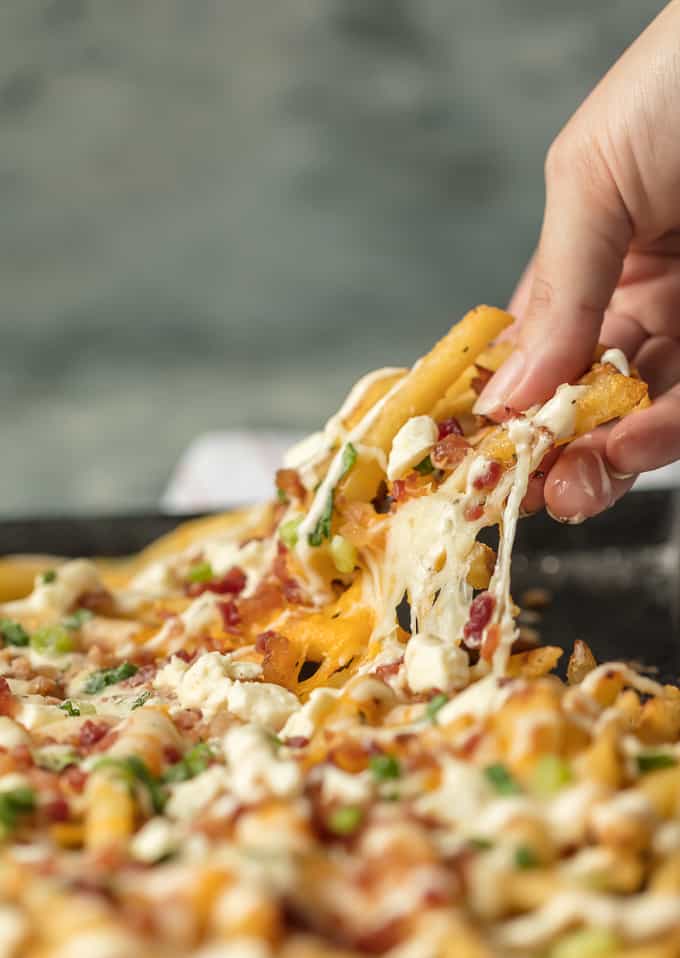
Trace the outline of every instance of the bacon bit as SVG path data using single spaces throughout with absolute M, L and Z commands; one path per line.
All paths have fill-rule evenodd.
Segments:
M 254 622 L 258 620 L 284 605 L 284 597 L 281 587 L 278 582 L 269 580 L 261 583 L 254 595 L 240 600 L 237 610 L 240 614 L 239 622 Z
M 233 599 L 228 600 L 217 603 L 219 611 L 223 621 L 224 626 L 226 630 L 232 630 L 237 629 L 240 625 L 242 620 L 237 605 Z
M 286 494 L 289 499 L 301 501 L 306 497 L 306 490 L 297 471 L 293 469 L 280 469 L 276 471 L 275 481 L 276 487 Z
M 477 395 L 480 395 L 484 388 L 492 377 L 494 375 L 493 370 L 475 363 L 475 367 L 477 375 L 472 378 L 470 382 L 470 386 Z
M 272 566 L 272 576 L 280 582 L 285 597 L 288 602 L 296 604 L 301 604 L 304 600 L 303 594 L 297 581 L 290 573 L 288 565 L 288 561 L 289 551 L 282 542 L 278 542 L 277 553 Z
M 78 608 L 84 608 L 96 614 L 105 615 L 109 615 L 113 612 L 114 606 L 113 596 L 108 590 L 101 588 L 102 589 L 93 590 L 82 593 L 74 603 L 71 610 L 72 611 Z
M 430 454 L 431 461 L 435 468 L 451 470 L 457 467 L 464 459 L 471 447 L 467 440 L 464 437 L 452 432 L 443 439 L 435 444 Z
M 88 776 L 88 774 L 78 766 L 68 766 L 60 775 L 60 780 L 64 782 L 70 790 L 76 793 L 81 793 L 84 789 Z
M 295 749 L 299 748 L 303 748 L 309 745 L 310 739 L 304 736 L 293 736 L 284 740 L 284 743 L 287 747 Z
M 34 758 L 28 745 L 17 745 L 11 751 L 11 753 L 14 763 L 15 770 L 27 770 L 34 766 Z
M 502 465 L 498 460 L 489 460 L 483 472 L 475 477 L 472 484 L 475 489 L 480 490 L 491 490 L 497 485 L 503 470 Z
M 441 421 L 437 424 L 438 428 L 438 441 L 441 441 L 450 435 L 454 434 L 459 436 L 463 436 L 463 430 L 458 420 L 454 417 L 450 417 Z
M 177 763 L 182 757 L 182 753 L 177 747 L 169 745 L 164 747 L 163 754 L 165 761 L 171 764 Z
M 42 807 L 42 811 L 48 819 L 53 822 L 62 822 L 67 821 L 70 817 L 70 809 L 67 801 L 61 796 L 56 796 L 45 803 Z
M 488 629 L 482 644 L 480 654 L 483 659 L 490 662 L 499 645 L 501 632 L 498 624 L 493 624 Z
M 156 665 L 147 664 L 139 668 L 137 672 L 123 683 L 126 687 L 136 687 L 148 683 L 154 676 L 157 670 Z
M 174 654 L 183 661 L 187 663 L 187 664 L 193 661 L 196 656 L 197 652 L 189 652 L 185 649 L 181 649 L 174 653 Z
M 81 726 L 78 739 L 80 746 L 86 749 L 92 747 L 104 737 L 109 732 L 109 726 L 104 723 L 96 723 L 89 719 Z
M 482 642 L 482 635 L 492 616 L 495 606 L 495 599 L 487 590 L 478 594 L 471 603 L 468 621 L 464 628 L 464 638 L 466 646 L 470 648 L 479 648 Z
M 173 718 L 176 726 L 180 731 L 185 732 L 191 731 L 202 719 L 202 714 L 199 710 L 193 709 L 183 709 L 174 714 Z
M 399 670 L 400 667 L 404 660 L 404 656 L 401 656 L 395 661 L 391 663 L 379 666 L 375 670 L 373 674 L 384 680 L 391 676 L 395 675 Z
M 466 737 L 457 747 L 457 754 L 464 759 L 471 759 L 484 738 L 484 732 L 478 729 Z
M 391 497 L 394 503 L 402 502 L 406 499 L 423 493 L 430 485 L 429 477 L 423 477 L 417 471 L 412 471 L 406 475 L 405 479 L 393 480 L 391 488 Z
M 468 521 L 475 521 L 481 518 L 484 512 L 484 507 L 480 502 L 475 504 L 471 504 L 466 506 L 463 512 L 464 518 Z
M 291 688 L 295 686 L 301 663 L 300 653 L 296 650 L 294 645 L 282 634 L 273 630 L 269 630 L 256 637 L 256 650 L 264 655 L 262 665 L 264 681 Z
M 8 683 L 6 677 L 0 677 L 0 715 L 12 717 L 16 712 L 18 704 L 16 697 L 14 696 Z
M 237 595 L 241 593 L 246 585 L 247 579 L 245 574 L 240 567 L 234 565 L 225 575 L 218 579 L 206 582 L 190 583 L 186 586 L 185 591 L 188 596 L 195 597 L 206 592 Z

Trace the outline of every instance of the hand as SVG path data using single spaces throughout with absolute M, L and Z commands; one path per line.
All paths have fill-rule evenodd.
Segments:
M 505 406 L 519 411 L 548 398 L 560 383 L 576 379 L 590 364 L 597 341 L 621 348 L 647 381 L 654 401 L 651 407 L 578 440 L 545 464 L 546 479 L 533 483 L 525 506 L 539 509 L 543 497 L 550 514 L 565 521 L 580 521 L 607 508 L 630 488 L 639 472 L 656 468 L 680 458 L 680 0 L 669 5 L 616 64 L 564 128 L 550 148 L 546 163 L 546 204 L 539 246 L 509 306 L 518 317 L 518 349 L 484 389 L 475 409 L 497 418 Z

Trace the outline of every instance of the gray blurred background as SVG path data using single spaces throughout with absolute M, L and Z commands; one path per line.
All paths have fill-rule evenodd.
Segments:
M 480 300 L 504 304 L 535 240 L 541 217 L 543 155 L 555 133 L 601 74 L 661 7 L 657 0 L 261 0 L 0 0 L 0 274 L 1 338 L 0 514 L 130 511 L 155 504 L 181 450 L 200 432 L 234 426 L 313 427 L 337 405 L 348 382 L 372 366 L 407 362 L 429 346 L 452 320 Z

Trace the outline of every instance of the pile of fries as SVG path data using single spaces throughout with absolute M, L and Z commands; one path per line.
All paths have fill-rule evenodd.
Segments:
M 598 664 L 590 648 L 576 641 L 564 682 L 552 673 L 562 651 L 532 643 L 517 625 L 518 610 L 510 593 L 510 560 L 516 523 L 530 477 L 550 450 L 649 403 L 640 377 L 599 355 L 579 383 L 565 384 L 547 404 L 498 425 L 474 414 L 476 395 L 513 347 L 497 337 L 513 319 L 501 310 L 478 306 L 410 370 L 386 369 L 364 377 L 325 428 L 291 451 L 276 477 L 277 497 L 263 506 L 188 523 L 128 561 L 16 557 L 0 562 L 0 958 L 351 958 L 377 954 L 400 958 L 680 958 L 680 693 L 619 662 Z M 498 556 L 477 537 L 488 526 L 499 526 Z

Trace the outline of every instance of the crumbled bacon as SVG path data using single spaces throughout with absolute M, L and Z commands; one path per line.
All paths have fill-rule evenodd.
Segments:
M 51 798 L 42 806 L 42 810 L 45 816 L 52 822 L 64 822 L 68 820 L 70 816 L 70 811 L 68 803 L 63 796 L 56 796 Z
M 295 749 L 300 748 L 304 748 L 309 744 L 310 740 L 309 738 L 302 736 L 293 736 L 286 738 L 284 743 L 287 747 Z
M 81 793 L 84 789 L 88 776 L 86 772 L 81 768 L 77 766 L 69 766 L 60 774 L 60 780 L 66 784 L 74 793 Z
M 481 518 L 484 512 L 484 506 L 480 503 L 467 504 L 463 511 L 464 518 L 468 521 L 475 521 Z
M 79 742 L 80 746 L 86 749 L 91 748 L 105 736 L 109 730 L 109 726 L 105 723 L 100 722 L 96 723 L 89 719 L 80 727 L 79 738 Z
M 429 477 L 423 477 L 417 471 L 412 471 L 403 478 L 392 481 L 391 494 L 392 502 L 399 503 L 406 499 L 418 494 L 426 488 L 429 488 Z
M 487 590 L 478 594 L 471 603 L 468 621 L 464 627 L 464 638 L 466 646 L 470 648 L 479 648 L 482 641 L 482 636 L 491 619 L 495 606 L 495 599 Z
M 246 585 L 247 579 L 245 574 L 240 567 L 234 565 L 225 575 L 220 578 L 206 582 L 192 583 L 188 584 L 185 591 L 189 596 L 194 597 L 202 594 L 208 592 L 219 594 L 226 594 L 237 595 L 241 593 Z
M 284 598 L 280 584 L 276 581 L 264 580 L 253 595 L 240 600 L 236 610 L 240 617 L 235 626 L 226 625 L 227 629 L 237 628 L 241 621 L 248 623 L 257 621 L 275 610 L 281 608 L 284 603 Z
M 174 714 L 174 722 L 179 731 L 186 732 L 190 731 L 202 720 L 202 715 L 200 711 L 196 709 L 182 709 Z
M 290 688 L 294 687 L 301 666 L 300 653 L 290 641 L 282 634 L 273 630 L 269 630 L 256 637 L 256 650 L 263 654 L 262 668 L 264 681 Z
M 305 488 L 300 479 L 298 472 L 293 469 L 285 469 L 279 469 L 276 473 L 275 482 L 277 489 L 279 489 L 290 499 L 301 501 L 305 498 L 306 492 Z
M 454 417 L 450 417 L 441 421 L 437 424 L 438 430 L 438 441 L 441 441 L 450 435 L 454 434 L 459 436 L 463 436 L 463 430 L 458 420 Z
M 25 771 L 29 769 L 34 765 L 34 761 L 32 753 L 28 745 L 17 745 L 11 751 L 14 764 L 14 769 L 17 771 Z
M 174 653 L 174 654 L 184 662 L 189 663 L 193 661 L 196 656 L 197 652 L 190 652 L 184 649 L 181 649 Z
M 272 574 L 280 582 L 283 593 L 287 601 L 296 604 L 300 604 L 305 600 L 299 584 L 295 578 L 289 573 L 288 562 L 289 551 L 282 542 L 279 542 L 275 559 L 272 566 Z
M 502 465 L 499 461 L 492 459 L 487 462 L 483 471 L 474 477 L 472 485 L 476 490 L 492 490 L 497 485 L 502 473 Z
M 163 750 L 163 754 L 165 761 L 171 764 L 174 764 L 180 761 L 182 754 L 180 750 L 176 747 L 171 745 L 166 745 Z
M 400 667 L 404 660 L 403 655 L 396 660 L 394 662 L 378 666 L 373 673 L 382 680 L 386 680 L 388 677 L 393 676 L 398 672 Z
M 479 396 L 493 375 L 493 370 L 475 363 L 476 375 L 470 380 L 470 386 L 477 395 Z
M 217 603 L 219 611 L 223 621 L 224 626 L 226 630 L 232 630 L 237 629 L 240 625 L 242 620 L 237 605 L 233 599 L 229 599 Z
M 431 452 L 430 456 L 432 463 L 435 467 L 440 469 L 451 470 L 457 467 L 467 454 L 471 447 L 467 440 L 462 436 L 452 432 L 436 443 Z
M 87 609 L 95 614 L 104 615 L 108 615 L 112 614 L 114 607 L 114 602 L 112 594 L 106 588 L 101 588 L 96 590 L 92 590 L 82 593 L 73 604 L 72 611 L 78 608 Z
M 7 680 L 4 676 L 0 676 L 0 715 L 12 717 L 16 712 L 18 704 L 16 699 L 12 692 Z
M 153 678 L 157 670 L 156 665 L 147 664 L 138 669 L 138 671 L 132 676 L 124 681 L 125 687 L 135 687 L 146 684 Z

